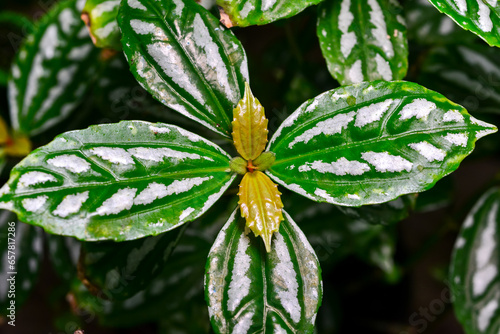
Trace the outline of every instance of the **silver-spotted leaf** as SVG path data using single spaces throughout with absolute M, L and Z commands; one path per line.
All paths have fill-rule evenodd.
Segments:
M 488 134 L 496 131 L 496 127 L 476 119 L 468 114 L 464 108 L 448 100 L 441 95 L 416 84 L 402 81 L 388 82 L 379 81 L 343 87 L 326 92 L 306 102 L 285 120 L 269 142 L 268 150 L 276 153 L 276 161 L 267 172 L 270 177 L 283 186 L 316 201 L 351 206 L 386 202 L 404 194 L 427 190 L 441 178 L 455 170 L 463 159 L 472 151 L 476 140 Z
M 287 18 L 295 15 L 312 5 L 317 4 L 323 0 L 302 0 L 298 1 L 282 0 L 265 0 L 261 1 L 257 0 L 216 0 L 217 5 L 223 8 L 221 20 L 227 27 L 238 26 L 264 25 L 280 19 Z
M 253 333 L 257 332 L 282 333 L 313 333 L 315 319 L 322 297 L 321 271 L 318 260 L 312 248 L 302 232 L 285 211 L 285 220 L 281 223 L 279 233 L 276 233 L 272 244 L 271 252 L 267 253 L 261 240 L 245 233 L 245 222 L 236 209 L 217 237 L 208 257 L 205 281 L 205 293 L 208 304 L 211 322 L 216 333 Z
M 343 85 L 366 81 L 383 80 L 399 80 L 405 77 L 408 67 L 408 47 L 405 20 L 401 14 L 402 9 L 395 0 L 343 0 L 339 1 L 329 0 L 324 2 L 319 6 L 317 32 L 321 48 L 331 74 Z
M 419 81 L 431 89 L 438 91 L 449 98 L 463 105 L 471 113 L 477 112 L 500 113 L 500 88 L 497 84 L 500 80 L 500 55 L 496 48 L 492 48 L 484 44 L 476 45 L 452 45 L 437 47 L 431 49 L 421 67 Z
M 2 284 L 0 284 L 0 315 L 6 315 L 12 312 L 6 308 L 11 307 L 11 301 L 15 302 L 15 309 L 19 309 L 29 296 L 37 281 L 39 271 L 43 254 L 43 232 L 40 228 L 28 225 L 18 221 L 16 215 L 6 210 L 0 210 L 0 264 Z M 14 297 L 12 297 L 12 291 L 8 290 L 14 290 Z
M 37 29 L 27 37 L 16 56 L 11 71 L 12 75 L 9 80 L 8 87 L 11 120 L 13 129 L 31 136 L 38 134 L 53 126 L 69 116 L 82 102 L 95 76 L 98 65 L 98 50 L 94 47 L 80 16 L 85 0 L 67 0 L 58 4 L 43 17 L 37 25 Z
M 121 51 L 121 34 L 117 22 L 117 15 L 120 4 L 120 0 L 86 0 L 81 17 L 86 24 L 93 42 L 98 48 L 108 48 Z
M 167 106 L 188 117 L 227 137 L 231 135 L 232 110 L 244 95 L 244 82 L 249 82 L 246 55 L 240 43 L 232 32 L 221 27 L 216 18 L 200 5 L 188 0 L 131 1 L 124 1 L 119 13 L 118 21 L 123 35 L 122 44 L 133 74 L 141 85 L 157 99 Z
M 500 46 L 500 3 L 496 0 L 429 0 L 439 11 L 447 15 L 451 18 L 464 29 L 472 32 L 480 37 L 492 46 Z
M 454 304 L 455 314 L 468 334 L 491 334 L 500 332 L 500 280 L 499 269 L 500 249 L 499 245 L 500 239 L 500 189 L 496 187 L 489 190 L 479 199 L 467 216 L 462 227 L 454 247 L 450 272 L 450 281 Z
M 120 123 L 95 126 L 82 130 L 68 132 L 57 137 L 53 142 L 34 151 L 12 170 L 10 180 L 1 190 L 0 207 L 15 211 L 23 221 L 40 226 L 52 233 L 76 237 L 86 241 L 111 239 L 120 241 L 134 239 L 167 231 L 198 217 L 211 207 L 233 181 L 234 175 L 228 172 L 230 157 L 216 145 L 194 134 L 175 126 L 136 121 L 126 121 Z
M 92 92 L 92 101 L 97 108 L 102 112 L 105 117 L 113 122 L 118 122 L 126 118 L 128 119 L 165 122 L 169 124 L 176 125 L 184 129 L 202 136 L 207 139 L 216 138 L 220 139 L 220 136 L 202 125 L 170 109 L 155 99 L 146 91 L 141 86 L 130 72 L 128 62 L 123 54 L 118 54 L 106 62 L 102 69 Z

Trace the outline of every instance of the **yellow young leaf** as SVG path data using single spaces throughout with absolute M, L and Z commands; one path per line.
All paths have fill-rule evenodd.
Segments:
M 23 157 L 28 155 L 32 151 L 32 147 L 31 142 L 27 136 L 20 134 L 18 134 L 9 139 L 6 144 L 4 148 L 6 154 L 13 157 Z
M 265 116 L 264 109 L 258 100 L 253 95 L 247 82 L 245 85 L 245 93 L 243 99 L 239 102 L 237 106 L 233 111 L 233 123 L 232 121 L 233 130 L 232 134 L 235 147 L 240 155 L 246 160 L 252 160 L 258 157 L 266 147 L 268 131 L 267 129 L 268 121 Z
M 8 130 L 7 126 L 4 120 L 0 116 L 0 144 L 5 144 L 7 141 L 9 137 Z
M 280 198 L 281 193 L 277 190 L 277 185 L 272 182 L 267 175 L 259 171 L 245 174 L 240 184 L 240 189 L 238 194 L 240 207 L 242 216 L 246 219 L 246 226 L 252 230 L 255 235 L 263 238 L 267 252 L 271 251 L 271 241 L 273 233 L 278 231 L 280 223 L 283 219 L 282 210 L 283 204 Z

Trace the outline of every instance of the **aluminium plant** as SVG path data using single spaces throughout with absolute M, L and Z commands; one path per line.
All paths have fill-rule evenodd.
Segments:
M 108 108 L 114 86 L 125 84 L 121 77 L 128 68 L 147 95 L 137 109 L 139 117 L 144 108 L 163 121 L 129 120 L 65 132 L 30 153 L 10 171 L 9 181 L 0 189 L 0 208 L 14 212 L 20 221 L 45 229 L 57 270 L 71 282 L 72 295 L 82 307 L 101 313 L 116 308 L 119 314 L 184 283 L 188 296 L 194 285 L 191 281 L 200 272 L 179 270 L 198 256 L 195 244 L 209 249 L 205 270 L 205 296 L 212 328 L 216 333 L 313 333 L 323 293 L 320 263 L 312 245 L 284 207 L 296 199 L 294 193 L 348 212 L 364 212 L 362 206 L 391 205 L 396 208 L 458 168 L 463 159 L 473 151 L 476 140 L 496 131 L 496 127 L 471 116 L 464 107 L 416 83 L 404 81 L 408 68 L 407 28 L 398 3 L 392 0 L 292 1 L 220 1 L 220 21 L 213 13 L 193 0 L 87 0 L 63 0 L 44 16 L 16 54 L 8 83 L 12 137 L 4 129 L 2 157 L 25 154 L 30 150 L 27 138 L 42 135 L 68 121 L 97 82 L 96 100 L 103 99 L 104 109 Z M 298 14 L 307 7 L 318 4 L 317 35 L 329 72 L 341 85 L 304 102 L 281 123 L 268 142 L 268 120 L 258 99 L 252 94 L 246 52 L 229 27 L 261 25 Z M 456 314 L 469 333 L 493 333 L 498 326 L 492 315 L 500 312 L 490 285 L 496 284 L 492 235 L 497 231 L 498 189 L 485 193 L 466 220 L 454 254 L 450 281 L 463 308 Z M 500 46 L 497 34 L 498 6 L 464 1 L 432 2 L 437 8 L 492 45 Z M 33 243 L 40 254 L 42 232 L 25 224 L 19 225 L 23 244 Z M 81 240 L 81 252 L 70 258 L 60 254 L 76 245 L 75 238 Z M 144 313 L 181 310 L 177 300 L 159 310 L 145 309 Z M 475 281 L 472 295 L 461 295 L 461 283 Z M 109 300 L 99 308 L 87 291 Z M 38 265 L 25 269 L 31 287 Z M 170 114 L 164 106 L 198 123 L 194 124 Z M 217 233 L 213 245 L 200 235 Z M 472 264 L 463 263 L 472 251 L 478 254 Z M 14 219 L 11 213 L 3 210 L 2 223 Z M 67 273 L 64 267 L 76 264 L 77 270 Z M 238 192 L 230 187 L 241 177 Z M 238 199 L 223 202 L 225 193 Z M 74 283 L 76 274 L 84 285 Z

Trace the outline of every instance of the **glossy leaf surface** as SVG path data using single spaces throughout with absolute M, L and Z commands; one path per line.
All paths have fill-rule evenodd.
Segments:
M 98 65 L 98 50 L 93 46 L 86 29 L 80 18 L 80 12 L 84 4 L 83 0 L 68 0 L 58 4 L 41 19 L 36 30 L 28 36 L 17 54 L 11 70 L 12 76 L 9 81 L 8 88 L 11 120 L 13 129 L 31 136 L 38 134 L 53 126 L 69 116 L 81 103 L 90 86 Z
M 205 9 L 193 1 L 183 0 L 172 1 L 164 0 L 159 1 L 131 0 L 123 3 L 119 15 L 119 24 L 123 35 L 122 44 L 133 74 L 142 86 L 157 99 L 167 106 L 225 136 L 230 138 L 231 130 L 232 111 L 243 96 L 245 82 L 249 82 L 246 56 L 243 48 L 232 32 L 221 27 L 216 18 Z
M 227 22 L 223 21 L 223 14 L 220 20 L 227 26 L 239 26 L 264 25 L 280 19 L 291 17 L 299 13 L 309 6 L 317 4 L 323 0 L 302 0 L 298 1 L 280 0 L 265 0 L 261 1 L 255 0 L 216 0 L 217 5 L 221 6 L 227 16 Z
M 450 273 L 451 290 L 454 297 L 454 307 L 456 315 L 468 334 L 498 333 L 500 329 L 500 308 L 498 303 L 500 296 L 500 282 L 499 269 L 500 249 L 499 245 L 500 239 L 500 211 L 500 188 L 493 188 L 486 192 L 477 202 L 466 218 L 454 247 Z
M 241 182 L 239 189 L 239 204 L 241 212 L 241 216 L 245 218 L 246 226 L 252 230 L 255 236 L 261 236 L 264 242 L 267 251 L 271 251 L 271 243 L 273 234 L 279 230 L 280 223 L 283 219 L 282 209 L 283 205 L 280 197 L 281 193 L 277 190 L 277 185 L 272 182 L 267 175 L 259 171 L 245 174 Z
M 18 221 L 15 214 L 5 210 L 0 210 L 0 263 L 2 284 L 0 284 L 0 314 L 5 315 L 9 314 L 11 310 L 7 310 L 12 300 L 15 302 L 15 309 L 19 309 L 29 295 L 37 281 L 38 275 L 43 254 L 43 241 L 42 230 L 36 227 L 25 224 Z M 15 297 L 8 297 L 10 289 L 10 294 L 14 293 Z M 15 279 L 11 279 L 14 275 Z
M 73 236 L 86 241 L 111 239 L 116 240 L 128 240 L 161 233 L 193 220 L 208 210 L 232 182 L 234 175 L 227 172 L 229 165 L 229 156 L 213 143 L 175 126 L 136 121 L 127 121 L 122 123 L 93 126 L 87 129 L 69 132 L 59 136 L 51 143 L 36 150 L 12 170 L 10 181 L 1 189 L 0 206 L 14 211 L 26 222 L 44 227 L 47 231 L 57 234 Z
M 408 67 L 408 50 L 405 19 L 399 13 L 401 9 L 397 2 L 389 0 L 343 0 L 341 1 L 325 1 L 319 6 L 317 32 L 322 52 L 327 62 L 330 73 L 343 85 L 366 81 L 383 80 L 398 80 L 405 77 Z
M 133 120 L 158 121 L 181 127 L 186 130 L 200 135 L 207 139 L 214 138 L 220 139 L 220 136 L 199 123 L 180 114 L 170 109 L 152 97 L 152 95 L 145 90 L 141 86 L 130 72 L 128 62 L 123 54 L 118 54 L 107 61 L 104 65 L 97 80 L 92 93 L 93 102 L 96 108 L 111 122 L 118 122 L 126 119 Z
M 434 0 L 429 0 L 439 11 L 451 17 L 454 21 L 464 29 L 472 32 L 483 39 L 492 46 L 500 46 L 500 4 L 495 0 L 446 0 L 442 1 Z
M 306 102 L 284 121 L 269 143 L 268 150 L 276 153 L 276 161 L 267 172 L 270 177 L 283 186 L 316 201 L 352 206 L 386 202 L 404 194 L 423 191 L 433 186 L 436 181 L 452 172 L 473 149 L 475 140 L 497 130 L 494 126 L 477 120 L 468 114 L 464 108 L 448 100 L 439 94 L 412 83 L 404 82 L 383 82 L 379 81 L 343 87 L 326 92 Z
M 132 296 L 149 285 L 152 279 L 162 272 L 165 265 L 183 232 L 185 227 L 154 236 L 117 243 L 113 241 L 89 242 L 82 243 L 81 252 L 78 269 L 79 277 L 91 292 L 105 297 L 112 300 L 122 300 Z
M 432 48 L 422 65 L 419 80 L 428 87 L 436 90 L 451 99 L 461 104 L 471 112 L 479 112 L 500 113 L 500 88 L 498 84 L 500 80 L 500 56 L 497 49 L 478 44 L 480 45 L 454 45 Z
M 268 121 L 265 116 L 264 108 L 260 103 L 253 95 L 249 86 L 246 82 L 244 96 L 233 111 L 233 123 L 232 121 L 233 130 L 232 135 L 235 147 L 240 155 L 247 160 L 255 160 L 262 152 L 266 145 L 268 132 L 267 127 Z
M 289 216 L 285 213 L 285 220 L 281 223 L 280 232 L 275 234 L 271 252 L 267 253 L 263 247 L 259 246 L 260 240 L 245 234 L 245 221 L 239 217 L 240 213 L 236 209 L 219 234 L 209 254 L 205 282 L 205 292 L 212 324 L 216 333 L 251 333 L 256 332 L 313 333 L 315 317 L 322 298 L 321 270 L 316 255 L 302 232 Z
M 121 34 L 117 22 L 117 15 L 120 4 L 120 0 L 86 0 L 86 2 L 82 12 L 82 19 L 86 24 L 93 42 L 98 48 L 109 48 L 117 50 L 121 50 L 121 41 L 120 43 Z

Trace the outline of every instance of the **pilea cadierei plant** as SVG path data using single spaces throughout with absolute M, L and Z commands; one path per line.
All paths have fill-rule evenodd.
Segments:
M 466 109 L 438 93 L 412 82 L 402 81 L 408 71 L 408 48 L 406 26 L 399 3 L 391 0 L 238 1 L 218 0 L 220 20 L 194 0 L 161 0 L 85 1 L 67 0 L 56 5 L 40 22 L 15 57 L 8 85 L 13 138 L 26 138 L 42 134 L 64 121 L 82 102 L 94 79 L 104 92 L 109 83 L 95 78 L 106 71 L 127 71 L 119 54 L 122 50 L 133 76 L 148 94 L 143 106 L 155 106 L 151 97 L 220 136 L 216 143 L 190 130 L 200 128 L 188 123 L 189 130 L 176 125 L 135 120 L 96 125 L 64 133 L 34 151 L 12 169 L 8 182 L 0 189 L 0 208 L 15 212 L 20 221 L 41 227 L 50 234 L 74 237 L 83 241 L 77 274 L 91 292 L 121 301 L 145 298 L 145 289 L 165 269 L 175 271 L 176 259 L 169 258 L 176 245 L 190 245 L 182 239 L 188 223 L 207 233 L 215 220 L 226 221 L 210 248 L 205 273 L 205 293 L 212 329 L 218 333 L 312 333 L 323 292 L 319 260 L 304 233 L 285 210 L 279 187 L 313 200 L 346 208 L 391 202 L 405 195 L 422 192 L 456 169 L 480 138 L 496 131 L 496 127 L 470 116 Z M 265 24 L 295 15 L 318 3 L 317 36 L 330 73 L 342 85 L 304 102 L 281 123 L 268 142 L 268 121 L 260 101 L 252 94 L 245 50 L 229 27 Z M 494 231 L 492 218 L 498 210 L 498 189 L 486 193 L 470 214 L 457 244 L 451 273 L 456 291 L 459 283 L 469 280 L 469 267 L 457 260 L 468 256 L 460 253 L 480 245 L 474 239 L 480 231 Z M 467 1 L 430 2 L 490 44 L 498 47 L 498 5 Z M 462 310 L 458 315 L 471 333 L 494 328 L 488 319 L 469 319 L 470 313 Z M 225 193 L 238 196 L 228 216 L 222 204 L 217 203 Z M 109 289 L 128 277 L 116 268 L 124 268 L 132 274 L 127 291 Z M 472 297 L 458 293 L 460 302 L 482 314 Z M 0 153 L 28 154 L 29 144 L 16 151 L 8 144 Z M 62 241 L 51 235 L 54 255 L 64 246 Z M 471 265 L 486 271 L 487 261 L 480 257 Z M 40 230 L 29 230 L 26 239 L 39 238 Z M 480 285 L 473 290 L 477 296 L 484 294 L 487 288 Z M 231 186 L 238 177 L 240 190 L 231 192 Z M 125 260 L 113 256 L 122 252 L 131 255 Z M 0 144 L 7 142 L 8 136 L 1 136 Z M 491 309 L 498 307 L 486 297 Z M 58 69 L 50 73 L 43 69 L 53 67 Z M 13 218 L 6 211 L 3 220 Z

